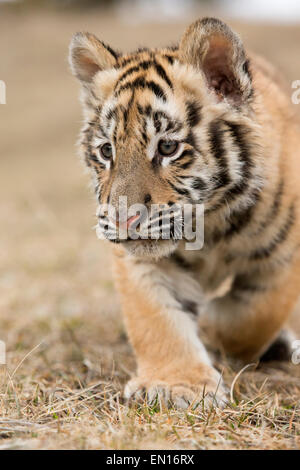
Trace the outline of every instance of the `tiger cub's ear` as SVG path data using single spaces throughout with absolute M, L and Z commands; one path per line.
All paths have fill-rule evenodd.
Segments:
M 192 65 L 196 68 L 204 73 L 209 88 L 214 90 L 217 95 L 220 99 L 226 98 L 234 104 L 241 104 L 249 99 L 252 93 L 252 88 L 251 77 L 248 68 L 248 61 L 246 57 L 243 45 L 238 35 L 233 32 L 226 24 L 219 20 L 214 18 L 204 18 L 195 22 L 188 27 L 181 41 L 179 52 L 181 61 Z
M 83 84 L 91 82 L 97 72 L 100 71 L 113 68 L 116 63 L 118 55 L 111 48 L 100 41 L 97 37 L 92 34 L 79 32 L 74 35 L 71 41 L 69 49 L 69 60 L 72 72 Z

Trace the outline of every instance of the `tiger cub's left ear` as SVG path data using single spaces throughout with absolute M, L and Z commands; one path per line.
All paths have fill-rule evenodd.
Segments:
M 243 45 L 238 35 L 233 32 L 226 24 L 219 20 L 214 18 L 204 18 L 195 22 L 188 27 L 181 41 L 179 50 L 180 60 L 193 66 L 204 73 L 209 88 L 214 90 L 219 99 L 227 98 L 227 100 L 236 105 L 244 104 L 251 97 L 252 89 L 251 76 L 248 69 L 248 61 L 246 57 Z

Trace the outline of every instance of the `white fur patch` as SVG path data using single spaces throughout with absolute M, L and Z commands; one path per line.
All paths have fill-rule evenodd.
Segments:
M 97 72 L 94 79 L 94 86 L 93 86 L 95 94 L 102 103 L 112 92 L 119 75 L 119 71 L 116 69 L 108 69 L 110 70 L 105 70 Z

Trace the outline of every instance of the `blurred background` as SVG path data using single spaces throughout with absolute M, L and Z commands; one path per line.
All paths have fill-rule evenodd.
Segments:
M 126 341 L 110 269 L 110 255 L 106 244 L 97 240 L 94 228 L 96 207 L 92 191 L 88 189 L 89 181 L 76 155 L 75 143 L 81 124 L 81 111 L 78 99 L 79 85 L 70 74 L 67 58 L 69 42 L 73 33 L 82 30 L 92 32 L 114 48 L 126 51 L 139 46 L 159 46 L 177 42 L 189 22 L 204 15 L 218 16 L 225 20 L 241 35 L 246 47 L 264 55 L 284 73 L 289 83 L 300 78 L 299 48 L 300 40 L 300 2 L 295 0 L 101 0 L 0 1 L 0 79 L 6 83 L 6 103 L 0 105 L 0 339 L 7 343 L 8 366 L 13 368 L 33 348 L 42 342 L 30 359 L 23 364 L 22 387 L 31 391 L 35 380 L 42 384 L 50 380 L 63 381 L 76 369 L 76 376 L 84 382 L 88 370 L 90 381 L 104 371 L 108 375 L 117 363 L 117 372 L 122 380 L 134 369 L 134 362 Z

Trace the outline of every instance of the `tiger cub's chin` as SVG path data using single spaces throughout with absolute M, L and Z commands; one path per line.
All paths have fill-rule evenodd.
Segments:
M 121 244 L 125 249 L 127 253 L 136 257 L 148 258 L 152 258 L 156 260 L 163 258 L 168 256 L 175 251 L 178 245 L 178 241 L 166 240 L 131 240 Z

